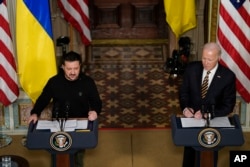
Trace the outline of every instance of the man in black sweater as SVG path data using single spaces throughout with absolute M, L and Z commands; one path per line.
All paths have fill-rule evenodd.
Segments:
M 29 123 L 31 122 L 36 123 L 43 110 L 52 100 L 53 106 L 53 110 L 52 115 L 54 119 L 59 116 L 65 117 L 65 113 L 66 109 L 68 118 L 88 118 L 88 120 L 93 121 L 97 119 L 99 113 L 101 112 L 102 104 L 96 85 L 93 79 L 81 72 L 81 57 L 78 53 L 71 51 L 63 56 L 62 66 L 58 74 L 49 79 L 43 90 L 41 94 L 38 98 L 31 112 L 29 119 Z M 84 154 L 76 154 L 81 157 L 76 159 L 82 159 Z M 82 162 L 76 162 L 81 164 L 78 166 L 83 166 Z

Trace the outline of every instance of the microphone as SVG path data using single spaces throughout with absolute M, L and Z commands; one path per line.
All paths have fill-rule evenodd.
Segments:
M 209 111 L 209 107 L 208 107 L 207 103 L 203 104 L 201 106 L 201 111 L 203 119 L 207 120 L 206 121 L 205 127 L 209 127 L 210 126 L 211 114 Z
M 68 118 L 70 107 L 70 102 L 68 101 L 66 101 L 64 105 L 64 116 L 61 120 L 61 126 L 60 124 L 61 131 L 64 131 L 65 125 Z
M 68 119 L 70 107 L 70 102 L 66 101 L 65 104 L 65 121 Z
M 208 105 L 210 105 L 207 111 L 207 119 L 206 117 L 207 121 L 207 126 L 209 127 L 210 126 L 210 122 L 214 114 L 215 110 L 215 100 L 213 99 L 211 99 L 210 104 Z
M 59 102 L 55 102 L 53 108 L 53 112 L 55 113 L 55 117 L 59 125 L 60 129 L 61 132 L 62 130 L 62 123 L 63 125 L 62 121 L 60 109 L 60 105 Z
M 206 122 L 206 126 L 209 127 L 210 127 L 211 113 L 209 111 L 207 114 Z
M 204 104 L 202 104 L 201 109 L 202 116 L 204 119 L 204 114 L 205 108 Z
M 54 104 L 53 109 L 53 113 L 55 113 L 55 117 L 58 122 L 59 122 L 59 117 L 60 107 L 58 102 L 57 102 L 55 103 Z
M 211 119 L 214 118 L 215 112 L 215 104 L 212 104 L 211 109 L 212 107 L 211 114 Z

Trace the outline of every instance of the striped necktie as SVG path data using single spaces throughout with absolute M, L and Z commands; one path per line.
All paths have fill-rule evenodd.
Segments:
M 208 86 L 208 82 L 210 71 L 207 71 L 207 73 L 202 83 L 201 88 L 201 95 L 202 99 L 205 98 L 206 94 L 207 94 Z

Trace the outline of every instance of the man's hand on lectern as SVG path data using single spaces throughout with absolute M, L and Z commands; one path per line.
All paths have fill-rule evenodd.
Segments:
M 38 119 L 38 118 L 37 114 L 34 114 L 30 115 L 30 116 L 28 120 L 28 124 L 30 124 L 33 120 L 33 123 L 36 123 Z

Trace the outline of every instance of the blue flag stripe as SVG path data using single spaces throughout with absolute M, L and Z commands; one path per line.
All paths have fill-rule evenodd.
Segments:
M 246 0 L 230 0 L 233 5 L 236 9 L 238 9 L 242 6 L 245 1 Z
M 51 21 L 50 15 L 51 17 L 50 10 L 49 0 L 23 0 L 23 1 L 26 5 L 29 10 L 30 10 L 33 15 L 41 25 L 51 38 L 53 37 Z

